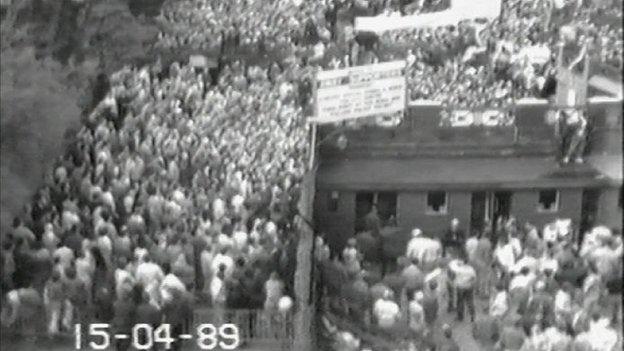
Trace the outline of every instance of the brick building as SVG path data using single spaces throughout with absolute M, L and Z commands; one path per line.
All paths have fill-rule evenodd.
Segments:
M 416 226 L 433 235 L 439 235 L 447 228 L 452 218 L 458 218 L 465 229 L 481 228 L 486 220 L 494 221 L 498 216 L 514 215 L 521 221 L 528 221 L 540 227 L 557 218 L 571 218 L 577 227 L 586 228 L 598 223 L 622 230 L 622 152 L 622 102 L 620 98 L 591 98 L 588 107 L 591 129 L 585 164 L 559 165 L 559 143 L 554 136 L 553 127 L 545 122 L 548 105 L 545 100 L 522 101 L 514 108 L 515 124 L 502 127 L 440 127 L 442 107 L 436 104 L 411 104 L 402 123 L 397 128 L 385 129 L 374 127 L 346 128 L 338 132 L 334 126 L 319 129 L 320 139 L 340 132 L 348 138 L 348 146 L 341 150 L 331 145 L 321 145 L 314 206 L 315 226 L 326 234 L 329 245 L 338 250 L 361 228 L 363 218 L 375 203 L 382 220 L 402 228 L 406 233 Z

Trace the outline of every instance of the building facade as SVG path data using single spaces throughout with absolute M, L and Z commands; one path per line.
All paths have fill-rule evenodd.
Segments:
M 514 108 L 515 124 L 502 127 L 441 127 L 442 106 L 411 106 L 402 124 L 393 129 L 379 129 L 374 127 L 348 128 L 341 132 L 349 141 L 347 148 L 340 150 L 331 146 L 321 147 L 319 168 L 317 172 L 314 212 L 316 230 L 325 234 L 332 249 L 340 250 L 349 238 L 363 229 L 364 218 L 374 205 L 383 224 L 401 228 L 406 234 L 416 227 L 433 236 L 441 235 L 448 227 L 452 218 L 458 218 L 464 230 L 481 230 L 485 223 L 495 222 L 498 217 L 512 215 L 522 222 L 529 222 L 540 228 L 558 218 L 570 218 L 581 231 L 597 224 L 604 224 L 620 231 L 622 226 L 622 163 L 621 144 L 622 112 L 621 99 L 596 98 L 589 100 L 588 113 L 592 123 L 585 164 L 559 164 L 559 143 L 546 119 L 548 107 L 547 101 L 535 100 L 520 104 Z M 319 133 L 332 133 L 332 127 Z

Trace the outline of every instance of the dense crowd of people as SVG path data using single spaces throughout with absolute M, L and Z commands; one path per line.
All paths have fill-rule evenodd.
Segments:
M 470 320 L 475 346 L 482 349 L 535 351 L 550 350 L 596 350 L 613 351 L 621 347 L 622 297 L 622 236 L 603 226 L 598 226 L 587 232 L 579 243 L 569 220 L 558 220 L 540 229 L 528 222 L 522 223 L 512 217 L 498 221 L 494 229 L 488 225 L 468 236 L 455 218 L 446 232 L 436 234 L 414 229 L 403 255 L 397 259 L 396 269 L 380 274 L 378 262 L 367 261 L 365 252 L 372 250 L 366 242 L 351 239 L 341 253 L 332 253 L 321 237 L 317 238 L 315 257 L 322 272 L 324 293 L 328 301 L 325 310 L 353 321 L 372 334 L 391 338 L 404 345 L 406 350 L 461 350 L 453 336 L 453 328 Z M 360 350 L 375 349 L 370 343 L 371 337 L 343 330 L 326 321 L 327 327 L 337 350 Z M 367 232 L 379 233 L 380 227 L 366 227 Z M 451 322 L 444 314 L 454 316 Z
M 267 1 L 240 0 L 236 2 L 192 0 L 168 2 L 162 9 L 163 32 L 155 46 L 173 51 L 186 46 L 227 57 L 245 47 L 270 56 L 275 51 L 287 52 L 288 60 L 277 60 L 268 66 L 248 65 L 239 60 L 223 60 L 215 77 L 188 64 L 152 64 L 141 68 L 127 67 L 110 76 L 110 90 L 88 115 L 74 142 L 45 177 L 45 184 L 14 222 L 12 230 L 1 237 L 2 324 L 34 327 L 26 322 L 45 308 L 48 335 L 70 330 L 75 322 L 110 321 L 117 333 L 128 333 L 133 324 L 169 322 L 178 334 L 187 322 L 193 304 L 205 299 L 216 312 L 231 308 L 264 309 L 271 312 L 291 309 L 297 228 L 293 224 L 308 156 L 308 128 L 304 117 L 311 94 L 311 74 L 318 66 L 335 68 L 396 59 L 407 60 L 410 98 L 439 100 L 448 105 L 504 107 L 515 99 L 538 94 L 552 72 L 559 35 L 556 25 L 547 25 L 544 1 L 503 1 L 505 15 L 495 20 L 434 29 L 390 32 L 366 41 L 352 29 L 353 16 L 397 12 L 404 14 L 435 11 L 446 6 L 444 1 Z M 596 334 L 609 338 L 617 322 L 603 315 L 605 305 L 617 312 L 613 294 L 603 294 L 623 272 L 614 269 L 622 256 L 621 238 L 600 227 L 585 236 L 586 241 L 578 248 L 569 236 L 551 238 L 548 227 L 541 231 L 529 225 L 520 228 L 512 219 L 501 230 L 469 238 L 459 234 L 457 222 L 441 242 L 416 230 L 397 271 L 380 278 L 361 256 L 355 241 L 331 262 L 329 249 L 321 241 L 317 243 L 317 260 L 344 274 L 344 285 L 334 293 L 347 308 L 346 314 L 364 321 L 375 330 L 394 335 L 397 324 L 406 325 L 411 338 L 431 347 L 440 303 L 444 300 L 463 320 L 465 306 L 472 321 L 475 317 L 474 294 L 490 295 L 493 322 L 474 320 L 479 337 L 484 325 L 501 326 L 488 338 L 495 338 L 502 350 L 513 350 L 518 340 L 537 343 L 547 339 L 594 345 Z M 588 21 L 589 30 L 577 30 L 579 36 L 594 36 L 600 60 L 621 68 L 622 29 Z M 536 65 L 517 54 L 527 45 L 548 47 L 552 54 Z M 601 10 L 585 3 L 576 11 L 590 15 Z M 450 328 L 445 327 L 441 343 L 453 344 Z M 495 275 L 495 292 L 488 281 Z M 120 349 L 128 348 L 121 339 Z
M 310 63 L 329 69 L 389 60 L 406 59 L 408 63 L 408 80 L 411 99 L 435 100 L 464 107 L 497 106 L 510 106 L 515 99 L 539 96 L 548 80 L 553 79 L 559 43 L 564 35 L 572 42 L 591 40 L 589 54 L 594 62 L 608 64 L 622 70 L 622 26 L 601 21 L 607 14 L 618 17 L 619 5 L 615 2 L 609 6 L 599 6 L 591 2 L 583 2 L 579 7 L 574 1 L 559 8 L 545 0 L 525 1 L 511 0 L 502 2 L 502 16 L 488 21 L 465 21 L 452 26 L 386 31 L 378 34 L 354 32 L 353 20 L 358 16 L 374 15 L 387 16 L 438 11 L 448 7 L 450 3 L 442 1 L 311 1 L 307 2 L 283 1 L 264 3 L 249 1 L 228 3 L 193 1 L 172 2 L 163 10 L 162 19 L 169 30 L 162 33 L 157 45 L 171 49 L 187 47 L 222 53 L 244 48 L 253 56 L 257 53 L 304 57 L 310 59 Z M 536 50 L 540 53 L 537 58 L 531 56 Z
M 55 336 L 61 328 L 69 332 L 76 321 L 111 321 L 118 332 L 129 332 L 129 328 L 138 322 L 150 323 L 159 312 L 171 326 L 183 325 L 190 316 L 187 312 L 193 300 L 206 299 L 215 309 L 240 308 L 273 310 L 292 307 L 292 281 L 295 265 L 296 229 L 293 224 L 307 149 L 307 129 L 292 81 L 299 72 L 296 66 L 277 68 L 243 67 L 236 62 L 224 69 L 217 84 L 213 86 L 192 67 L 173 63 L 166 71 L 157 65 L 137 69 L 128 67 L 112 75 L 110 91 L 88 117 L 76 140 L 47 176 L 45 186 L 36 193 L 35 200 L 15 221 L 12 231 L 3 237 L 2 291 L 8 307 L 3 310 L 3 323 L 8 324 L 28 320 L 36 310 L 37 296 L 48 312 L 48 333 Z

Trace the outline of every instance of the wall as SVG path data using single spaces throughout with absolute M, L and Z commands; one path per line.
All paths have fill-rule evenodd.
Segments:
M 601 193 L 598 204 L 597 223 L 600 224 L 606 225 L 612 228 L 617 228 L 622 231 L 622 208 L 618 205 L 621 189 L 621 188 L 614 187 L 604 189 Z
M 426 213 L 427 203 L 427 192 L 403 192 L 398 195 L 397 218 L 399 226 L 407 229 L 420 228 L 424 232 L 431 235 L 440 235 L 448 228 L 452 218 L 457 217 L 460 221 L 463 228 L 467 229 L 470 223 L 471 196 L 471 192 L 448 192 L 448 213 L 445 215 L 430 215 Z
M 448 227 L 452 218 L 457 217 L 464 228 L 468 228 L 470 221 L 471 192 L 448 192 L 449 208 L 448 215 L 426 215 L 426 192 L 400 192 L 397 199 L 397 220 L 399 227 L 409 230 L 417 227 L 429 234 L 439 235 Z M 341 250 L 348 239 L 354 234 L 355 220 L 355 192 L 348 191 L 340 192 L 337 211 L 331 213 L 327 207 L 330 191 L 324 190 L 318 190 L 315 199 L 314 204 L 315 225 L 318 232 L 324 232 L 327 236 L 327 242 L 333 250 Z
M 444 215 L 427 215 L 426 210 L 426 200 L 427 192 L 419 191 L 399 192 L 397 202 L 397 220 L 399 227 L 409 230 L 418 227 L 426 233 L 436 236 L 441 235 L 448 227 L 451 219 L 455 217 L 459 219 L 462 227 L 468 231 L 470 223 L 472 191 L 452 191 L 448 193 L 449 209 L 448 213 Z M 536 225 L 540 228 L 557 218 L 572 218 L 577 225 L 581 217 L 582 189 L 577 188 L 560 189 L 559 208 L 558 212 L 539 213 L 537 209 L 539 191 L 531 189 L 514 191 L 511 200 L 511 213 L 521 221 L 528 221 Z M 315 200 L 315 222 L 318 230 L 327 234 L 327 240 L 333 250 L 341 250 L 349 237 L 353 235 L 355 220 L 355 192 L 340 192 L 337 212 L 329 212 L 327 207 L 329 192 L 325 190 L 318 190 Z M 614 227 L 621 219 L 621 209 L 617 210 L 617 191 L 613 190 L 602 196 L 599 208 L 599 215 L 600 221 Z
M 570 218 L 577 224 L 581 217 L 582 193 L 582 189 L 576 188 L 559 189 L 560 194 L 559 201 L 559 210 L 556 212 L 538 212 L 537 207 L 539 195 L 539 191 L 535 190 L 525 190 L 515 191 L 512 196 L 511 212 L 520 222 L 528 221 L 541 228 L 546 224 L 557 218 Z

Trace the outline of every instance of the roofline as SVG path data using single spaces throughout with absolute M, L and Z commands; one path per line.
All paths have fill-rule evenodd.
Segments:
M 317 190 L 361 191 L 365 190 L 388 191 L 422 191 L 443 190 L 466 191 L 491 190 L 523 190 L 555 188 L 559 189 L 604 188 L 619 187 L 623 184 L 615 182 L 608 178 L 601 178 L 599 179 L 570 179 L 566 180 L 556 179 L 552 179 L 534 180 L 526 182 L 490 182 L 486 181 L 467 183 L 424 183 L 398 184 L 375 182 L 364 182 L 360 183 L 346 182 L 329 182 L 317 181 L 316 186 Z

